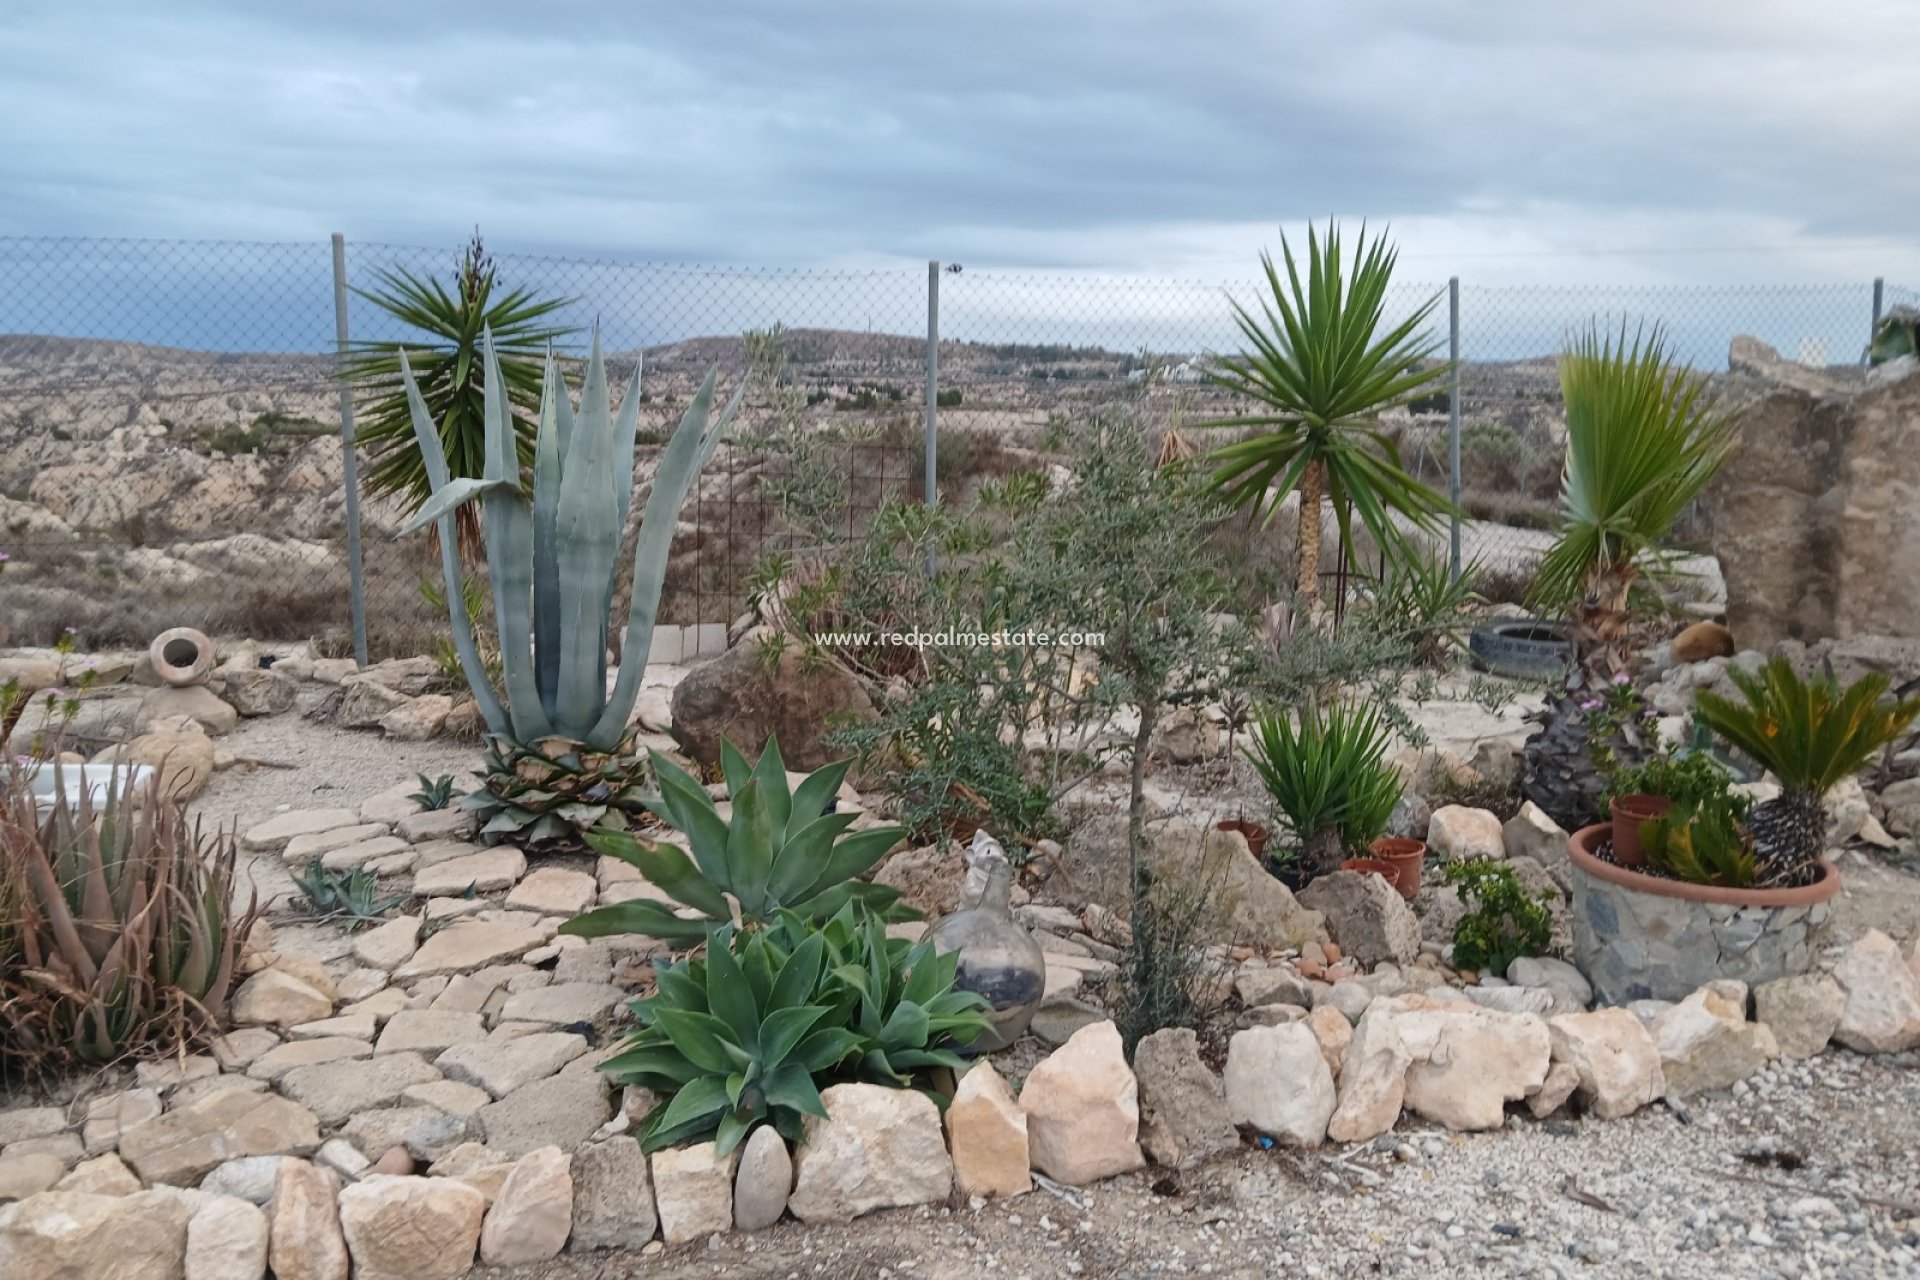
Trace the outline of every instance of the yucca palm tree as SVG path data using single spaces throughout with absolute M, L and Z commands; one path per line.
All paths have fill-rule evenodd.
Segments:
M 1406 472 L 1395 444 L 1378 426 L 1377 415 L 1448 375 L 1448 365 L 1428 365 L 1436 344 L 1418 336 L 1439 295 L 1406 319 L 1381 333 L 1386 295 L 1397 256 L 1384 233 L 1370 242 L 1363 225 L 1350 277 L 1346 274 L 1339 231 L 1330 220 L 1324 245 L 1310 226 L 1305 280 L 1283 235 L 1284 283 L 1268 253 L 1261 256 L 1269 291 L 1258 315 L 1235 302 L 1233 310 L 1247 346 L 1239 355 L 1217 358 L 1208 372 L 1213 383 L 1264 406 L 1257 415 L 1202 423 L 1206 427 L 1262 428 L 1261 434 L 1211 452 L 1218 485 L 1233 503 L 1271 520 L 1288 491 L 1301 492 L 1295 574 L 1298 599 L 1308 609 L 1318 600 L 1322 500 L 1332 501 L 1345 555 L 1351 555 L 1353 514 L 1387 555 L 1400 560 L 1414 553 L 1406 524 L 1426 529 L 1451 508 L 1447 499 Z
M 451 289 L 437 278 L 422 279 L 402 268 L 378 272 L 379 288 L 356 292 L 423 336 L 414 340 L 357 343 L 341 363 L 341 374 L 361 395 L 356 436 L 372 457 L 362 482 L 368 495 L 400 497 L 410 516 L 430 498 L 432 487 L 417 442 L 400 371 L 400 351 L 405 348 L 426 409 L 437 426 L 452 478 L 481 477 L 485 461 L 481 344 L 489 328 L 517 426 L 521 467 L 532 466 L 535 422 L 548 346 L 574 330 L 540 323 L 572 300 L 538 299 L 525 287 L 498 293 L 496 271 L 477 232 L 457 262 Z M 463 506 L 456 515 L 457 536 L 465 552 L 480 554 L 480 527 L 475 509 Z
M 1730 417 L 1719 409 L 1703 378 L 1674 362 L 1660 327 L 1635 332 L 1630 344 L 1624 325 L 1617 339 L 1591 328 L 1561 357 L 1560 374 L 1568 436 L 1562 486 L 1563 523 L 1557 540 L 1542 562 L 1529 599 L 1534 608 L 1569 609 L 1582 681 L 1597 689 L 1625 670 L 1630 657 L 1629 594 L 1645 573 L 1661 568 L 1660 543 L 1728 456 L 1734 442 Z

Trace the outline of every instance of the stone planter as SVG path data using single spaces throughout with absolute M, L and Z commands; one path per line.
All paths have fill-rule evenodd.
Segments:
M 1654 877 L 1599 860 L 1593 852 L 1610 838 L 1610 823 L 1583 828 L 1571 838 L 1573 937 L 1576 964 L 1592 983 L 1599 1003 L 1619 1005 L 1640 999 L 1680 1000 L 1710 980 L 1728 978 L 1754 984 L 1807 971 L 1816 955 L 1831 900 L 1842 887 L 1838 869 L 1823 859 L 1821 880 L 1795 889 L 1722 889 Z

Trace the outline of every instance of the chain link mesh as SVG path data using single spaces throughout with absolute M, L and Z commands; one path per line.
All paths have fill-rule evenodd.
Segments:
M 71 625 L 90 643 L 135 643 L 181 622 L 269 639 L 319 635 L 344 652 L 350 598 L 330 245 L 0 238 L 0 588 L 0 627 L 16 643 L 47 643 Z M 923 268 L 795 271 L 493 254 L 500 286 L 564 300 L 562 355 L 580 356 L 595 328 L 620 380 L 645 350 L 641 476 L 709 368 L 730 384 L 752 367 L 755 391 L 684 513 L 662 615 L 670 623 L 725 623 L 744 610 L 758 564 L 853 536 L 884 495 L 922 497 L 928 279 Z M 944 498 L 963 498 L 979 480 L 1028 463 L 1056 419 L 1124 410 L 1206 448 L 1200 424 L 1245 410 L 1203 377 L 1207 357 L 1239 347 L 1230 301 L 1258 308 L 1265 282 L 1114 278 L 951 269 L 940 276 L 938 485 Z M 1747 332 L 1810 364 L 1860 360 L 1871 310 L 1867 285 L 1737 288 L 1465 287 L 1460 288 L 1460 450 L 1465 559 L 1519 577 L 1548 541 L 1563 452 L 1554 351 L 1586 325 L 1660 320 L 1680 358 L 1703 370 L 1724 368 L 1729 338 Z M 403 512 L 389 499 L 361 504 L 366 610 L 374 654 L 425 651 L 445 620 L 421 589 L 438 576 L 424 539 L 395 539 Z M 450 282 L 457 252 L 403 245 L 347 245 L 348 326 L 355 341 L 420 340 L 368 296 L 392 270 Z M 1449 486 L 1450 420 L 1445 390 L 1390 419 L 1409 467 L 1441 491 Z M 1397 283 L 1387 299 L 1389 322 L 1432 304 L 1420 332 L 1444 359 L 1449 333 L 1445 285 Z M 1920 291 L 1889 285 L 1885 305 L 1920 305 Z

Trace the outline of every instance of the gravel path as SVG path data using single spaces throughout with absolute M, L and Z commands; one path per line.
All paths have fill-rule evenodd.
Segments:
M 1176 1179 L 1154 1170 L 1092 1188 L 1084 1210 L 1040 1189 L 1009 1202 L 881 1212 L 841 1228 L 784 1223 L 758 1235 L 737 1234 L 662 1252 L 572 1256 L 542 1266 L 474 1273 L 489 1280 L 719 1280 L 728 1277 L 961 1280 L 966 1277 L 1326 1276 L 1528 1276 L 1574 1278 L 1914 1277 L 1920 1267 L 1920 1055 L 1873 1059 L 1835 1051 L 1807 1064 L 1783 1064 L 1734 1093 L 1705 1096 L 1687 1103 L 1686 1121 L 1661 1104 L 1623 1121 L 1511 1119 L 1507 1131 L 1460 1136 L 1408 1121 L 1372 1145 L 1312 1153 L 1249 1149 Z

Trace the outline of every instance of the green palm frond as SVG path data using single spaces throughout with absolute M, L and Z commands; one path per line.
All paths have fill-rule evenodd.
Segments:
M 485 469 L 485 427 L 482 343 L 489 329 L 514 416 L 520 466 L 531 467 L 545 357 L 550 345 L 575 331 L 545 323 L 546 318 L 570 304 L 570 299 L 539 299 L 526 287 L 499 291 L 494 270 L 476 238 L 461 260 L 451 289 L 438 278 L 421 278 L 402 268 L 377 273 L 378 288 L 355 291 L 421 336 L 413 340 L 357 343 L 342 359 L 339 374 L 359 392 L 355 437 L 372 457 L 362 480 L 368 495 L 401 497 L 410 513 L 424 504 L 434 489 L 421 458 L 401 372 L 401 350 L 405 350 L 422 398 L 439 435 L 453 479 L 480 477 Z M 463 519 L 477 528 L 477 516 L 463 512 Z
M 1630 343 L 1624 325 L 1617 339 L 1590 328 L 1560 360 L 1560 374 L 1569 434 L 1562 489 L 1563 521 L 1558 540 L 1542 561 L 1530 600 L 1536 607 L 1557 608 L 1581 596 L 1591 571 L 1602 566 L 1630 567 L 1647 563 L 1672 527 L 1726 459 L 1734 444 L 1731 419 L 1715 402 L 1702 377 L 1675 363 L 1660 327 L 1635 332 Z
M 1898 738 L 1920 715 L 1920 698 L 1881 702 L 1890 682 L 1886 674 L 1870 673 L 1841 690 L 1830 672 L 1802 680 L 1785 657 L 1771 659 L 1756 675 L 1731 667 L 1727 673 L 1745 697 L 1744 705 L 1707 691 L 1695 696 L 1695 718 L 1776 775 L 1787 792 L 1821 796 L 1865 765 L 1882 747 Z
M 1438 300 L 1438 294 L 1404 320 L 1381 333 L 1386 295 L 1397 255 L 1384 234 L 1369 242 L 1364 226 L 1350 276 L 1346 271 L 1338 229 L 1330 222 L 1324 244 L 1310 227 L 1306 278 L 1283 236 L 1284 281 L 1268 253 L 1261 256 L 1269 294 L 1257 313 L 1235 302 L 1235 319 L 1246 343 L 1241 354 L 1217 358 L 1208 374 L 1214 384 L 1263 406 L 1263 413 L 1199 424 L 1208 428 L 1260 428 L 1261 435 L 1212 451 L 1217 483 L 1232 502 L 1270 519 L 1281 498 L 1296 487 L 1310 464 L 1323 463 L 1344 546 L 1351 546 L 1351 520 L 1355 512 L 1378 544 L 1396 554 L 1411 553 L 1402 520 L 1424 529 L 1450 510 L 1448 499 L 1413 478 L 1402 466 L 1397 446 L 1374 422 L 1380 412 L 1408 400 L 1450 372 L 1445 363 L 1425 368 L 1438 343 L 1418 336 Z

